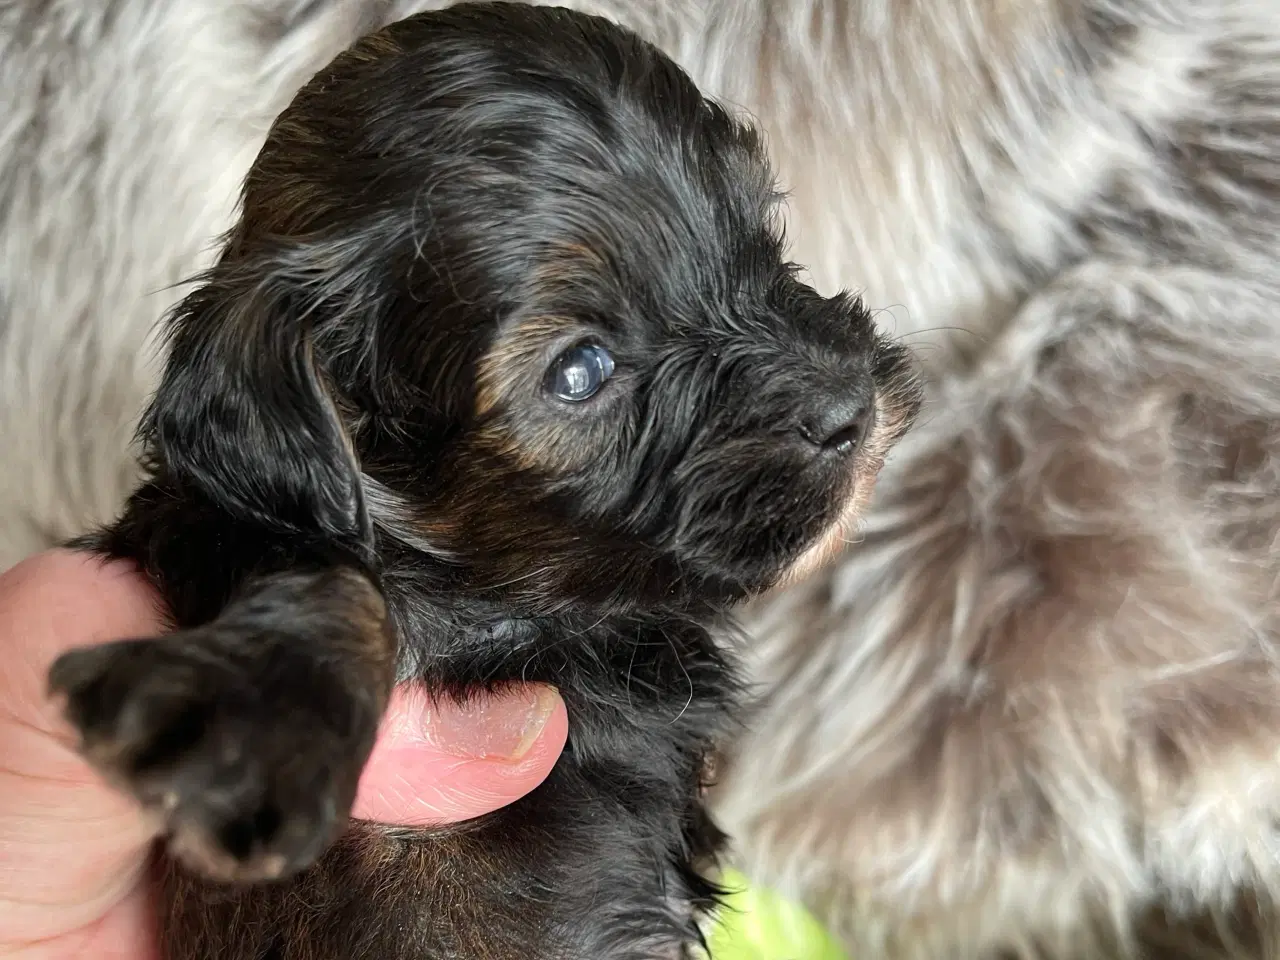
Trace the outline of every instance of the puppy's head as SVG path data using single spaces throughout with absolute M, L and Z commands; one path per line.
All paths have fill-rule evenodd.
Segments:
M 913 416 L 919 398 L 904 352 L 877 335 L 865 310 L 852 297 L 821 298 L 785 262 L 772 175 L 755 134 L 701 94 L 673 62 L 619 26 L 568 11 L 511 4 L 467 4 L 401 22 L 360 42 L 314 78 L 277 121 L 247 181 L 242 217 L 217 268 L 177 314 L 171 363 L 151 417 L 157 449 L 173 473 L 235 510 L 371 548 L 377 537 L 391 535 L 448 561 L 466 584 L 545 606 L 577 598 L 637 602 L 740 598 L 794 576 L 844 539 L 886 452 Z

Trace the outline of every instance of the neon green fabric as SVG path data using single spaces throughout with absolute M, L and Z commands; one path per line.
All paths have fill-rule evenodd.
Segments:
M 735 871 L 725 871 L 720 882 L 731 891 L 707 932 L 711 960 L 849 960 L 842 949 L 806 909 L 769 891 L 752 886 L 743 875 Z

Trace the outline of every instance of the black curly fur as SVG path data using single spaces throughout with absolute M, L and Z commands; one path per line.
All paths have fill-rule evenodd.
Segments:
M 318 960 L 322 958 L 648 958 L 679 955 L 697 940 L 696 916 L 717 894 L 703 874 L 723 839 L 701 807 L 701 777 L 738 693 L 732 665 L 710 634 L 734 602 L 768 588 L 847 511 L 862 451 L 827 439 L 905 428 L 919 400 L 903 351 L 879 337 L 856 299 L 819 297 L 784 260 L 771 173 L 753 131 L 704 98 L 670 60 L 618 26 L 566 10 L 468 3 L 401 22 L 361 41 L 313 79 L 277 121 L 246 183 L 243 215 L 217 264 L 173 315 L 168 368 L 143 426 L 151 476 L 113 527 L 85 543 L 111 556 L 137 559 L 171 604 L 177 633 L 69 653 L 51 673 L 94 763 L 169 820 L 162 926 L 171 960 Z M 522 680 L 552 683 L 562 691 L 572 723 L 568 747 L 547 781 L 521 802 L 469 824 L 438 830 L 388 829 L 346 819 L 395 675 L 424 682 L 434 696 L 464 698 Z M 548 364 L 583 338 L 608 346 L 617 372 L 591 401 L 566 405 L 545 390 Z

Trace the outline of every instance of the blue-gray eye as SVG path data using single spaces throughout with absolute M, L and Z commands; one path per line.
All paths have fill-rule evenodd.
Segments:
M 568 402 L 580 402 L 589 399 L 599 391 L 607 379 L 613 374 L 615 366 L 612 356 L 604 347 L 594 344 L 580 344 L 567 350 L 557 358 L 550 372 L 550 389 L 558 399 Z

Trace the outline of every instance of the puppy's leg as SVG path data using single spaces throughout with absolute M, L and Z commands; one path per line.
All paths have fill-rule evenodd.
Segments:
M 1131 936 L 1130 913 L 1148 904 L 1227 907 L 1241 888 L 1280 889 L 1275 822 L 1280 803 L 1280 662 L 1273 600 L 1280 519 L 1280 342 L 1274 337 L 1275 291 L 1198 270 L 1084 266 L 1029 303 L 979 371 L 926 412 L 891 471 L 864 537 L 835 570 L 766 610 L 757 676 L 775 691 L 724 785 L 720 808 L 726 826 L 743 840 L 750 867 L 815 904 L 863 955 L 943 957 L 1050 948 L 1063 957 L 1088 953 L 1091 929 L 1113 948 Z
M 105 776 L 131 793 L 164 820 L 169 831 L 171 852 L 195 869 L 219 879 L 256 879 L 281 876 L 312 863 L 345 823 L 393 678 L 394 644 L 381 595 L 364 574 L 342 567 L 275 574 L 252 580 L 211 623 L 160 638 L 129 640 L 68 652 L 53 665 L 50 686 L 66 698 L 66 713 L 81 736 L 84 753 Z

